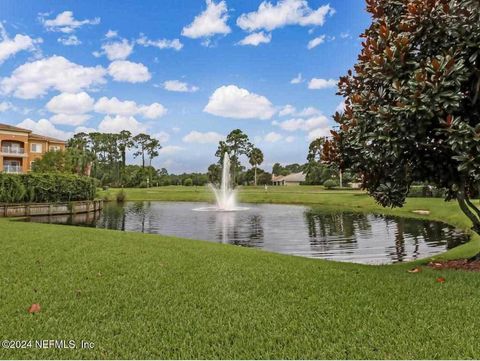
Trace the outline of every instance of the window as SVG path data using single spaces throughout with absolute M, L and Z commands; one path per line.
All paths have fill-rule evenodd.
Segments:
M 60 146 L 56 145 L 51 145 L 49 148 L 50 151 L 58 151 L 60 150 Z
M 36 153 L 42 153 L 42 144 L 34 143 L 32 143 L 31 146 L 31 152 Z

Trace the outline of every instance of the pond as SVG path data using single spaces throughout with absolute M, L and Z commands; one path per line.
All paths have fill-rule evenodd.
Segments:
M 242 204 L 247 210 L 236 212 L 205 212 L 193 210 L 209 205 L 205 203 L 149 201 L 145 202 L 107 203 L 102 212 L 70 216 L 30 217 L 29 221 L 77 225 L 137 232 L 168 235 L 264 249 L 273 252 L 315 258 L 370 264 L 384 264 L 414 260 L 434 255 L 468 241 L 468 236 L 460 230 L 440 222 L 363 213 L 325 211 L 318 207 L 291 205 L 257 204 Z

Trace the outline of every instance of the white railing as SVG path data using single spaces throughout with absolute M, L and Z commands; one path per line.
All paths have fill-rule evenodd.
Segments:
M 24 148 L 14 147 L 5 146 L 1 148 L 2 153 L 13 154 L 23 154 L 25 153 L 25 149 Z
M 10 165 L 6 164 L 8 165 L 4 165 L 4 172 L 9 173 L 22 173 L 22 167 L 17 165 Z

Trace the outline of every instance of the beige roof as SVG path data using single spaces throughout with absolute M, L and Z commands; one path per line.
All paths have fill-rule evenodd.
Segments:
M 45 140 L 51 142 L 58 143 L 62 143 L 62 144 L 66 143 L 65 141 L 54 138 L 41 135 L 37 134 L 31 133 L 29 137 L 31 138 Z
M 26 130 L 28 129 L 21 128 L 6 124 L 0 123 L 0 130 L 11 131 L 20 132 L 31 133 L 31 130 Z
M 277 181 L 294 182 L 304 182 L 306 179 L 306 175 L 302 172 L 298 172 L 300 173 L 292 173 L 288 175 L 284 176 L 274 176 L 272 177 L 272 181 L 277 182 Z

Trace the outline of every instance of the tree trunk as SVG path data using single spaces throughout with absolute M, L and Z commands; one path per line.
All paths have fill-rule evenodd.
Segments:
M 254 185 L 257 186 L 257 168 L 255 165 L 254 170 Z
M 339 184 L 341 189 L 343 186 L 343 173 L 341 169 L 339 172 Z
M 466 194 L 465 189 L 465 185 L 461 185 L 459 190 L 457 194 L 457 199 L 460 207 L 463 212 L 471 221 L 473 225 L 472 230 L 479 234 L 480 234 L 480 210 L 475 206 L 473 204 L 470 200 Z M 474 210 L 476 214 L 472 213 L 472 209 Z

